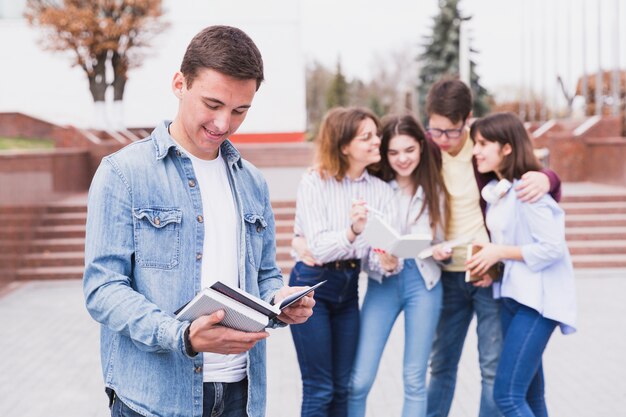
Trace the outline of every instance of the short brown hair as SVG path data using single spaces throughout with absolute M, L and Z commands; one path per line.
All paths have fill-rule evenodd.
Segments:
M 347 108 L 341 107 L 336 107 L 327 112 L 321 124 L 316 140 L 316 155 L 315 157 L 316 167 L 324 178 L 333 177 L 340 182 L 344 178 L 349 167 L 349 162 L 347 156 L 342 153 L 342 148 L 350 143 L 357 134 L 360 123 L 369 118 L 376 124 L 377 129 L 380 125 L 379 121 L 375 114 L 366 108 L 354 107 Z
M 187 48 L 181 64 L 180 71 L 184 75 L 188 89 L 192 84 L 199 69 L 212 69 L 225 75 L 244 80 L 256 79 L 257 91 L 264 78 L 262 55 L 251 38 L 241 30 L 233 27 L 216 25 L 205 28 L 193 38 Z
M 478 133 L 486 140 L 490 142 L 496 142 L 503 146 L 508 143 L 512 148 L 512 152 L 504 157 L 499 168 L 499 172 L 502 177 L 510 181 L 514 179 L 520 179 L 526 172 L 533 171 L 539 171 L 543 168 L 534 154 L 532 143 L 526 130 L 522 122 L 514 113 L 507 112 L 493 114 L 477 120 L 473 123 L 470 129 L 470 136 L 475 142 L 475 135 Z
M 448 78 L 444 78 L 431 86 L 426 99 L 426 111 L 428 116 L 435 114 L 445 117 L 455 124 L 461 121 L 466 121 L 471 112 L 473 104 L 472 95 L 471 91 L 467 85 L 458 79 Z

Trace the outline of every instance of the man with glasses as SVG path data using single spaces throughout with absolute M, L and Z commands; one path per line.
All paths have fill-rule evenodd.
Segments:
M 443 246 L 437 249 L 441 257 L 448 256 L 450 262 L 444 266 L 441 280 L 443 284 L 443 306 L 431 354 L 431 375 L 428 393 L 428 417 L 446 417 L 449 412 L 455 388 L 457 369 L 468 328 L 475 312 L 477 318 L 478 347 L 482 386 L 479 417 L 501 416 L 493 400 L 493 385 L 502 343 L 498 301 L 493 298 L 491 288 L 492 280 L 487 277 L 473 284 L 465 282 L 466 245 L 448 249 Z M 482 189 L 494 176 L 479 174 L 472 153 L 473 143 L 469 137 L 467 128 L 472 109 L 472 95 L 468 87 L 461 81 L 454 79 L 444 79 L 434 84 L 428 94 L 426 104 L 429 137 L 441 151 L 443 177 L 450 196 L 451 212 L 446 240 L 467 237 L 479 242 L 489 242 L 489 237 L 484 221 L 486 204 L 479 194 Z M 530 172 L 524 175 L 517 194 L 523 201 L 536 201 L 549 191 L 557 202 L 560 198 L 560 181 L 557 175 L 548 169 L 541 172 Z

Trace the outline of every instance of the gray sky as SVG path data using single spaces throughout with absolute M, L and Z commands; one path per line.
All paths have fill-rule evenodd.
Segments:
M 521 85 L 533 85 L 540 98 L 543 91 L 551 101 L 556 93 L 556 74 L 562 75 L 569 90 L 573 90 L 575 81 L 582 73 L 583 6 L 585 8 L 587 43 L 587 71 L 595 71 L 598 66 L 598 1 L 602 3 L 602 66 L 606 69 L 614 68 L 614 16 L 619 16 L 622 22 L 626 20 L 626 0 L 461 0 L 459 4 L 464 14 L 473 16 L 470 25 L 472 47 L 481 53 L 473 57 L 478 64 L 478 72 L 485 86 L 500 97 L 514 96 Z M 302 0 L 301 5 L 303 41 L 307 62 L 316 59 L 328 66 L 333 66 L 339 56 L 346 75 L 369 79 L 375 65 L 391 50 L 404 50 L 417 56 L 424 35 L 431 33 L 432 19 L 438 12 L 438 0 Z M 620 29 L 621 44 L 618 55 L 622 67 L 626 67 L 626 30 Z

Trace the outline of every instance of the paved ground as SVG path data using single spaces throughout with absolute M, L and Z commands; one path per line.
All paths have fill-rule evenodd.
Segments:
M 28 282 L 17 287 L 0 299 L 0 417 L 103 417 L 107 415 L 99 364 L 98 325 L 90 319 L 84 308 L 80 282 L 75 280 L 50 282 Z M 552 417 L 605 417 L 626 416 L 626 285 L 626 270 L 587 270 L 576 273 L 579 298 L 580 329 L 577 334 L 565 337 L 560 334 L 554 335 L 545 355 L 547 398 Z M 269 342 L 268 373 L 268 417 L 298 416 L 301 390 L 299 371 L 288 329 L 273 330 Z M 402 394 L 401 363 L 403 338 L 400 320 L 393 332 L 383 358 L 381 369 L 368 403 L 368 416 L 396 416 L 400 414 Z M 475 333 L 472 327 L 463 353 L 456 396 L 450 417 L 471 417 L 477 415 L 479 387 Z

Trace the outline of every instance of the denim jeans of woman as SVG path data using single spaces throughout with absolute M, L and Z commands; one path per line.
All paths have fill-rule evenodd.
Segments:
M 359 323 L 358 298 L 358 281 L 359 269 L 334 270 L 321 267 L 310 267 L 298 261 L 291 273 L 290 286 L 299 286 L 312 285 L 326 279 L 325 284 L 316 290 L 314 297 L 316 301 L 312 315 L 305 323 L 290 327 L 296 350 L 302 378 L 303 394 L 301 413 L 302 417 L 343 417 L 347 415 L 347 403 L 349 382 L 358 339 Z
M 404 268 L 400 274 L 383 279 L 382 284 L 369 278 L 367 291 L 361 311 L 360 337 L 352 376 L 348 407 L 348 416 L 353 417 L 365 416 L 367 396 L 374 382 L 384 348 L 397 317 L 404 310 L 404 321 L 405 339 L 403 364 L 404 398 L 402 417 L 424 417 L 426 413 L 426 376 L 432 343 L 440 312 L 442 300 L 442 287 L 440 282 L 429 291 L 413 259 L 404 261 Z
M 505 417 L 548 417 L 544 394 L 544 381 L 542 367 L 542 355 L 551 336 L 558 323 L 542 316 L 536 311 L 519 303 L 511 298 L 502 298 L 501 311 L 502 326 L 504 337 L 503 348 L 496 376 L 494 387 L 494 400 Z

